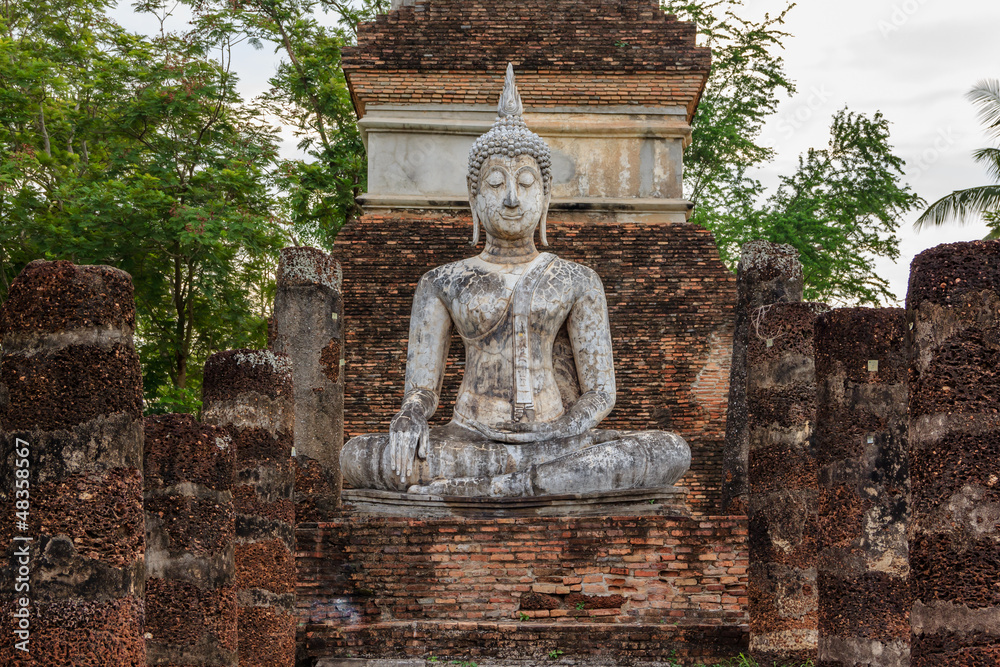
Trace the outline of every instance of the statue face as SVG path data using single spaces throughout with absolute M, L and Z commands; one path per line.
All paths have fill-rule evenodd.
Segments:
M 479 193 L 473 198 L 472 205 L 476 215 L 488 234 L 499 239 L 514 240 L 532 236 L 548 204 L 548 197 L 544 192 L 544 186 L 540 170 L 535 159 L 530 154 L 511 157 L 495 155 L 487 159 L 480 170 Z

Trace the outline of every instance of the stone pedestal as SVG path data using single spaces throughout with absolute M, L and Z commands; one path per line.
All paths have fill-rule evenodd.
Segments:
M 750 332 L 752 313 L 762 306 L 782 302 L 801 302 L 803 292 L 803 274 L 797 251 L 792 246 L 754 240 L 743 247 L 737 271 L 737 298 L 730 377 L 725 446 L 723 456 L 722 511 L 732 514 L 745 514 L 747 510 L 747 463 L 749 438 L 747 408 L 747 348 Z
M 750 568 L 749 581 L 750 651 L 762 665 L 817 659 L 816 539 L 817 535 L 817 468 L 810 447 L 816 416 L 816 386 L 813 343 L 815 318 L 828 308 L 823 304 L 795 303 L 760 307 L 752 314 L 747 355 L 748 377 L 748 420 L 749 440 L 748 459 Z
M 204 421 L 224 427 L 232 438 L 236 449 L 236 478 L 233 490 L 236 528 L 235 571 L 238 608 L 239 663 L 243 667 L 271 666 L 292 667 L 295 659 L 295 620 L 293 615 L 295 578 L 294 547 L 294 475 L 291 453 L 293 442 L 294 404 L 291 363 L 288 356 L 260 350 L 237 350 L 215 354 L 206 362 L 203 387 Z
M 595 516 L 644 516 L 649 515 L 679 517 L 690 517 L 685 501 L 687 489 L 680 487 L 669 487 L 662 489 L 643 489 L 582 494 L 553 495 L 522 498 L 487 498 L 425 495 L 369 490 L 348 490 L 344 492 L 344 502 L 349 504 L 352 514 L 362 516 L 393 516 L 419 519 L 453 517 L 486 518 L 496 517 Z
M 144 543 L 142 497 L 142 378 L 133 340 L 136 313 L 130 275 L 106 266 L 76 266 L 68 262 L 34 261 L 26 267 L 12 285 L 0 316 L 3 355 L 0 361 L 0 487 L 4 516 L 0 524 L 2 600 L 0 663 L 5 665 L 138 667 L 146 664 L 143 630 Z M 14 642 L 27 640 L 25 652 L 17 649 Z
M 296 513 L 298 522 L 323 520 L 340 502 L 341 479 L 339 454 L 343 446 L 343 308 L 340 265 L 328 255 L 313 247 L 283 248 L 277 274 L 277 288 L 271 325 L 271 349 L 278 353 L 287 354 L 292 363 L 295 406 Z
M 144 503 L 147 542 L 146 619 L 146 646 L 149 665 L 195 665 L 202 667 L 237 667 L 237 608 L 234 581 L 234 546 L 235 530 L 232 491 L 235 458 L 232 440 L 223 428 L 199 424 L 191 415 L 172 414 L 145 418 Z
M 819 665 L 834 667 L 907 667 L 909 663 L 909 571 L 906 532 L 909 509 L 909 474 L 906 438 L 907 418 L 907 357 L 905 343 L 905 312 L 901 309 L 838 309 L 818 317 L 815 339 L 818 410 L 814 440 L 819 473 L 819 552 L 817 560 L 819 593 Z
M 1000 660 L 1000 594 L 997 575 L 1000 564 L 1000 415 L 1000 254 L 1000 242 L 974 242 L 943 245 L 921 253 L 913 260 L 907 302 L 910 353 L 909 439 L 912 495 L 912 515 L 909 536 L 911 579 L 914 598 L 911 614 L 911 664 L 916 667 L 998 664 Z

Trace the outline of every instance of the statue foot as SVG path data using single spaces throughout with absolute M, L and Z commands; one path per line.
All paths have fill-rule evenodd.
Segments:
M 531 482 L 532 470 L 529 470 L 491 477 L 460 478 L 448 480 L 436 480 L 427 485 L 414 485 L 407 488 L 408 493 L 439 496 L 485 497 L 525 497 L 535 495 Z

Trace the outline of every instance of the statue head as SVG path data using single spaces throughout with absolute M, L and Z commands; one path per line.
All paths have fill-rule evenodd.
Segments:
M 498 117 L 490 130 L 478 138 L 470 152 L 468 183 L 474 228 L 472 246 L 478 243 L 480 222 L 492 236 L 516 238 L 527 233 L 533 234 L 535 226 L 540 226 L 540 238 L 543 245 L 547 245 L 545 225 L 551 187 L 551 153 L 549 147 L 539 136 L 528 129 L 523 119 L 523 105 L 515 83 L 513 66 L 508 63 L 503 92 L 498 107 Z

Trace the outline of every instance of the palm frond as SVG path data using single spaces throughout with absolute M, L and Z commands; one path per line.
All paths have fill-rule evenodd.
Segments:
M 953 218 L 965 224 L 972 215 L 987 213 L 1000 209 L 1000 185 L 988 185 L 956 191 L 932 204 L 914 223 L 914 227 L 919 229 L 926 225 L 940 226 Z
M 979 118 L 987 127 L 987 133 L 995 137 L 1000 137 L 1000 79 L 984 79 L 976 84 L 967 96 L 979 110 Z
M 982 148 L 974 151 L 973 155 L 975 160 L 986 167 L 987 171 L 992 178 L 1000 183 L 1000 149 L 996 148 Z

